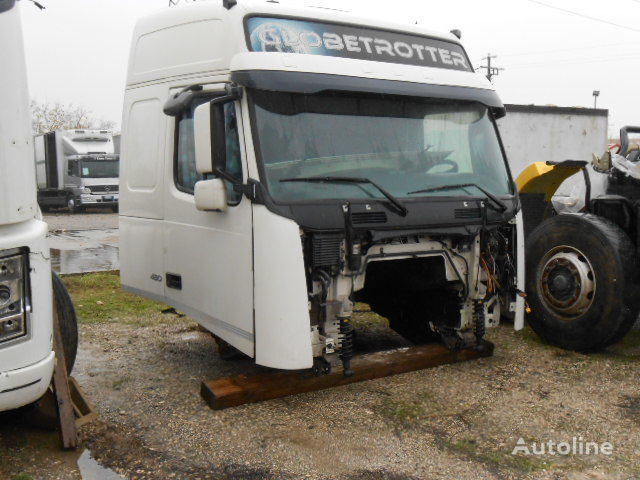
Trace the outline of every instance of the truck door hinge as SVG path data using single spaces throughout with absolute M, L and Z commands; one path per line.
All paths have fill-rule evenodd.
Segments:
M 264 203 L 263 198 L 264 200 L 261 183 L 256 180 L 249 178 L 247 184 L 237 184 L 233 186 L 235 192 L 241 193 L 247 197 L 251 202 L 260 204 Z

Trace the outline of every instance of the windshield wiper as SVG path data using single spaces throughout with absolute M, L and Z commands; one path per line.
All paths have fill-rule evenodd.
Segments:
M 410 195 L 414 194 L 425 193 L 448 190 L 455 189 L 463 189 L 469 187 L 474 187 L 476 188 L 485 194 L 487 198 L 491 200 L 498 208 L 500 212 L 505 212 L 509 207 L 501 200 L 491 193 L 485 189 L 474 183 L 466 183 L 464 184 L 458 184 L 446 185 L 413 191 L 408 193 Z
M 295 182 L 318 183 L 334 183 L 357 184 L 370 184 L 382 193 L 389 201 L 392 204 L 396 207 L 400 215 L 404 217 L 408 214 L 408 211 L 402 202 L 382 187 L 373 181 L 367 178 L 349 177 L 343 177 L 325 176 L 323 177 L 302 177 L 281 179 L 280 182 Z

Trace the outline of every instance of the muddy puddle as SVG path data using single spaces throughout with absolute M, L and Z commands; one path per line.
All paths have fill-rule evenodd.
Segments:
M 83 480 L 123 480 L 124 478 L 113 471 L 100 465 L 91 455 L 91 453 L 86 449 L 79 458 L 77 464 L 78 464 L 78 468 Z
M 61 449 L 58 434 L 51 425 L 36 425 L 31 415 L 31 410 L 26 409 L 18 411 L 0 413 L 0 475 L 1 480 L 19 478 L 31 479 L 98 480 L 120 480 L 124 478 L 113 471 L 100 465 L 93 457 L 90 451 L 82 448 L 75 451 L 65 451 Z
M 86 273 L 119 269 L 118 229 L 105 229 L 103 230 L 90 230 L 64 231 L 51 233 L 48 238 L 51 250 L 51 259 L 53 271 L 63 274 Z

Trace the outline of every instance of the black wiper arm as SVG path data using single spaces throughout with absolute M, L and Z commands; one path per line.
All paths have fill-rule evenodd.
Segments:
M 367 178 L 325 176 L 323 177 L 298 177 L 281 179 L 280 182 L 295 182 L 318 183 L 334 183 L 357 184 L 370 184 L 382 193 L 389 201 L 389 202 L 395 206 L 403 217 L 408 214 L 408 210 L 401 201 L 382 187 L 373 181 Z
M 414 194 L 448 190 L 455 189 L 461 189 L 469 187 L 474 187 L 476 188 L 485 194 L 487 198 L 491 200 L 498 208 L 502 212 L 506 211 L 508 207 L 504 202 L 488 191 L 482 187 L 474 183 L 467 183 L 463 184 L 458 184 L 446 185 L 413 191 L 408 193 L 409 195 Z

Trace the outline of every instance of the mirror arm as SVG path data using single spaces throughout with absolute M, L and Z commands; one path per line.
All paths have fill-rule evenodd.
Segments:
M 212 174 L 217 177 L 221 178 L 233 184 L 234 186 L 242 183 L 241 180 L 235 177 L 222 169 L 217 168 L 213 170 Z
M 226 85 L 225 89 L 227 93 L 226 95 L 220 97 L 216 97 L 212 99 L 210 103 L 213 104 L 226 103 L 232 101 L 238 100 L 242 98 L 242 89 L 238 86 Z
M 248 179 L 248 183 L 243 184 L 241 180 L 221 169 L 216 169 L 211 173 L 216 176 L 231 183 L 233 190 L 246 196 L 250 201 L 262 204 L 263 203 L 263 197 L 260 182 L 251 178 Z

